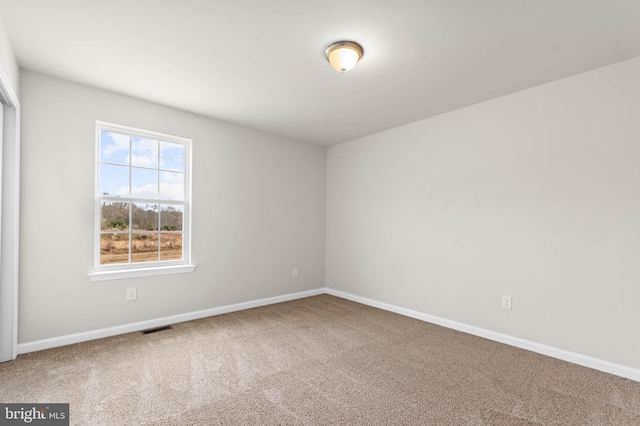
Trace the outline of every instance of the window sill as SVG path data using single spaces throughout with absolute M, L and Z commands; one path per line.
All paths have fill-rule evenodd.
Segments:
M 195 269 L 196 265 L 181 265 L 177 266 L 166 266 L 135 269 L 127 269 L 111 271 L 103 271 L 93 272 L 88 275 L 91 281 L 99 281 L 121 279 L 149 276 L 155 276 L 191 272 Z

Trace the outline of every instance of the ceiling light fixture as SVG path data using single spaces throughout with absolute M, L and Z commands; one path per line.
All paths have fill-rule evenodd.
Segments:
M 349 41 L 341 41 L 332 44 L 326 48 L 325 53 L 326 58 L 334 69 L 342 73 L 348 71 L 353 68 L 363 55 L 363 49 L 359 44 Z

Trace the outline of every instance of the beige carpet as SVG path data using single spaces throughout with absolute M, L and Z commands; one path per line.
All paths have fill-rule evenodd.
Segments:
M 18 356 L 16 361 L 0 364 L 0 402 L 70 402 L 71 424 L 138 425 L 148 424 L 177 425 L 373 424 L 380 425 L 640 425 L 640 387 L 639 383 L 326 295 L 178 324 L 174 329 L 148 335 L 135 333 Z

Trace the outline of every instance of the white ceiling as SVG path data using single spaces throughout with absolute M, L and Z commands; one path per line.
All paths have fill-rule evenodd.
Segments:
M 5 24 L 21 67 L 144 99 L 305 142 L 323 145 L 332 145 L 640 55 L 640 0 L 625 0 L 299 0 L 0 0 L 0 18 Z M 324 48 L 331 43 L 344 39 L 356 41 L 364 47 L 365 55 L 355 69 L 343 75 L 333 70 L 324 58 Z

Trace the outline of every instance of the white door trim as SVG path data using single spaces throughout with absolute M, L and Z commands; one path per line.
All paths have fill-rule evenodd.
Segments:
M 7 105 L 4 105 L 2 137 L 2 177 L 1 181 L 0 256 L 0 362 L 16 359 L 17 355 L 18 321 L 18 280 L 19 230 L 20 138 L 20 104 L 15 90 L 1 64 L 0 65 L 0 93 Z

